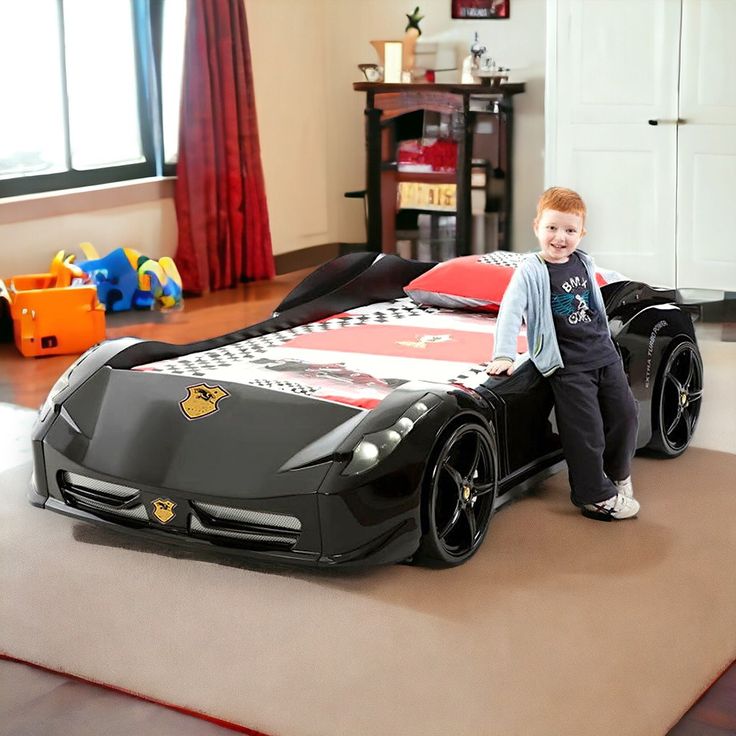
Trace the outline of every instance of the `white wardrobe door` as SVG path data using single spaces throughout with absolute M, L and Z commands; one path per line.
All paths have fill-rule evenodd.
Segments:
M 680 12 L 680 0 L 558 0 L 558 27 L 559 91 L 557 113 L 560 119 L 573 123 L 614 124 L 646 124 L 648 119 L 674 115 L 677 109 L 678 55 Z
M 593 255 L 599 265 L 618 271 L 630 278 L 654 285 L 671 287 L 675 285 L 675 156 L 675 126 L 658 128 L 645 125 L 572 125 L 560 131 L 561 152 L 558 158 L 561 175 L 559 183 L 580 192 L 588 205 L 587 234 L 580 247 Z
M 671 0 L 560 0 L 555 4 L 556 24 L 553 79 L 548 87 L 552 128 L 553 165 L 548 168 L 547 185 L 569 186 L 579 191 L 589 205 L 588 234 L 581 247 L 592 253 L 600 265 L 617 270 L 632 278 L 663 286 L 675 285 L 676 124 L 672 123 L 677 117 L 677 71 L 679 48 L 680 2 Z M 662 120 L 659 126 L 648 125 L 648 120 Z
M 736 291 L 736 250 L 733 237 L 733 213 L 736 206 L 736 45 L 732 39 L 736 28 L 736 2 L 732 0 L 684 0 L 683 9 L 680 97 L 680 117 L 684 122 L 679 126 L 678 145 L 677 246 L 677 286 L 684 288 L 699 288 Z

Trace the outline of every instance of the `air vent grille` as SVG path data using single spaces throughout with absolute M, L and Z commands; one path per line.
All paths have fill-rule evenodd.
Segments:
M 78 502 L 93 502 L 106 509 L 118 509 L 129 508 L 139 501 L 140 493 L 138 489 L 123 485 L 85 476 L 70 472 L 64 471 L 60 473 L 60 486 L 63 493 Z
M 240 541 L 256 548 L 276 548 L 289 549 L 297 542 L 298 535 L 281 535 L 262 532 L 247 532 L 233 529 L 208 527 L 204 525 L 194 514 L 190 516 L 189 532 L 194 536 L 217 537 Z
M 242 545 L 259 549 L 291 549 L 299 539 L 302 525 L 300 520 L 294 516 L 264 511 L 217 505 L 203 502 L 191 502 L 194 513 L 189 518 L 189 533 L 195 536 L 204 536 L 213 540 L 221 539 L 238 540 Z
M 214 521 L 231 521 L 242 524 L 294 531 L 301 531 L 301 523 L 299 519 L 293 516 L 232 507 L 221 506 L 207 503 L 196 502 L 192 504 L 197 511 L 202 511 Z

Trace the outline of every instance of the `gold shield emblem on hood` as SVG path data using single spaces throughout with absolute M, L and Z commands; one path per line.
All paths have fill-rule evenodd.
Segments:
M 217 411 L 220 400 L 230 396 L 226 390 L 216 385 L 212 387 L 203 383 L 187 387 L 188 396 L 179 403 L 181 409 L 187 419 L 193 420 L 207 416 Z
M 169 499 L 157 498 L 151 502 L 154 517 L 164 525 L 174 518 L 175 514 L 173 509 L 178 505 Z

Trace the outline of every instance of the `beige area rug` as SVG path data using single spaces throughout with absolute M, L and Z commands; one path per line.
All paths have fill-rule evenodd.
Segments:
M 693 440 L 692 446 L 732 453 L 736 453 L 736 381 L 734 381 L 734 372 L 736 368 L 736 343 L 699 337 L 699 346 L 704 365 L 705 396 L 701 413 Z M 722 330 L 722 325 L 711 325 L 715 329 Z M 701 330 L 705 331 L 708 325 L 701 325 Z
M 654 736 L 665 733 L 736 656 L 736 456 L 694 448 L 677 460 L 636 459 L 634 480 L 643 506 L 638 520 L 607 524 L 584 519 L 569 504 L 564 472 L 495 516 L 482 550 L 467 564 L 454 570 L 432 571 L 400 565 L 356 572 L 269 571 L 221 556 L 185 556 L 160 544 L 134 541 L 117 532 L 85 524 L 27 505 L 24 496 L 30 468 L 27 462 L 0 475 L 0 652 L 274 735 L 285 736 L 514 736 Z

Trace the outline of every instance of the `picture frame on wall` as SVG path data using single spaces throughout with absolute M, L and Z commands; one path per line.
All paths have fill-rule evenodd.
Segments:
M 470 19 L 474 20 L 491 19 L 505 19 L 509 18 L 510 12 L 510 0 L 452 0 L 451 15 L 452 19 Z

